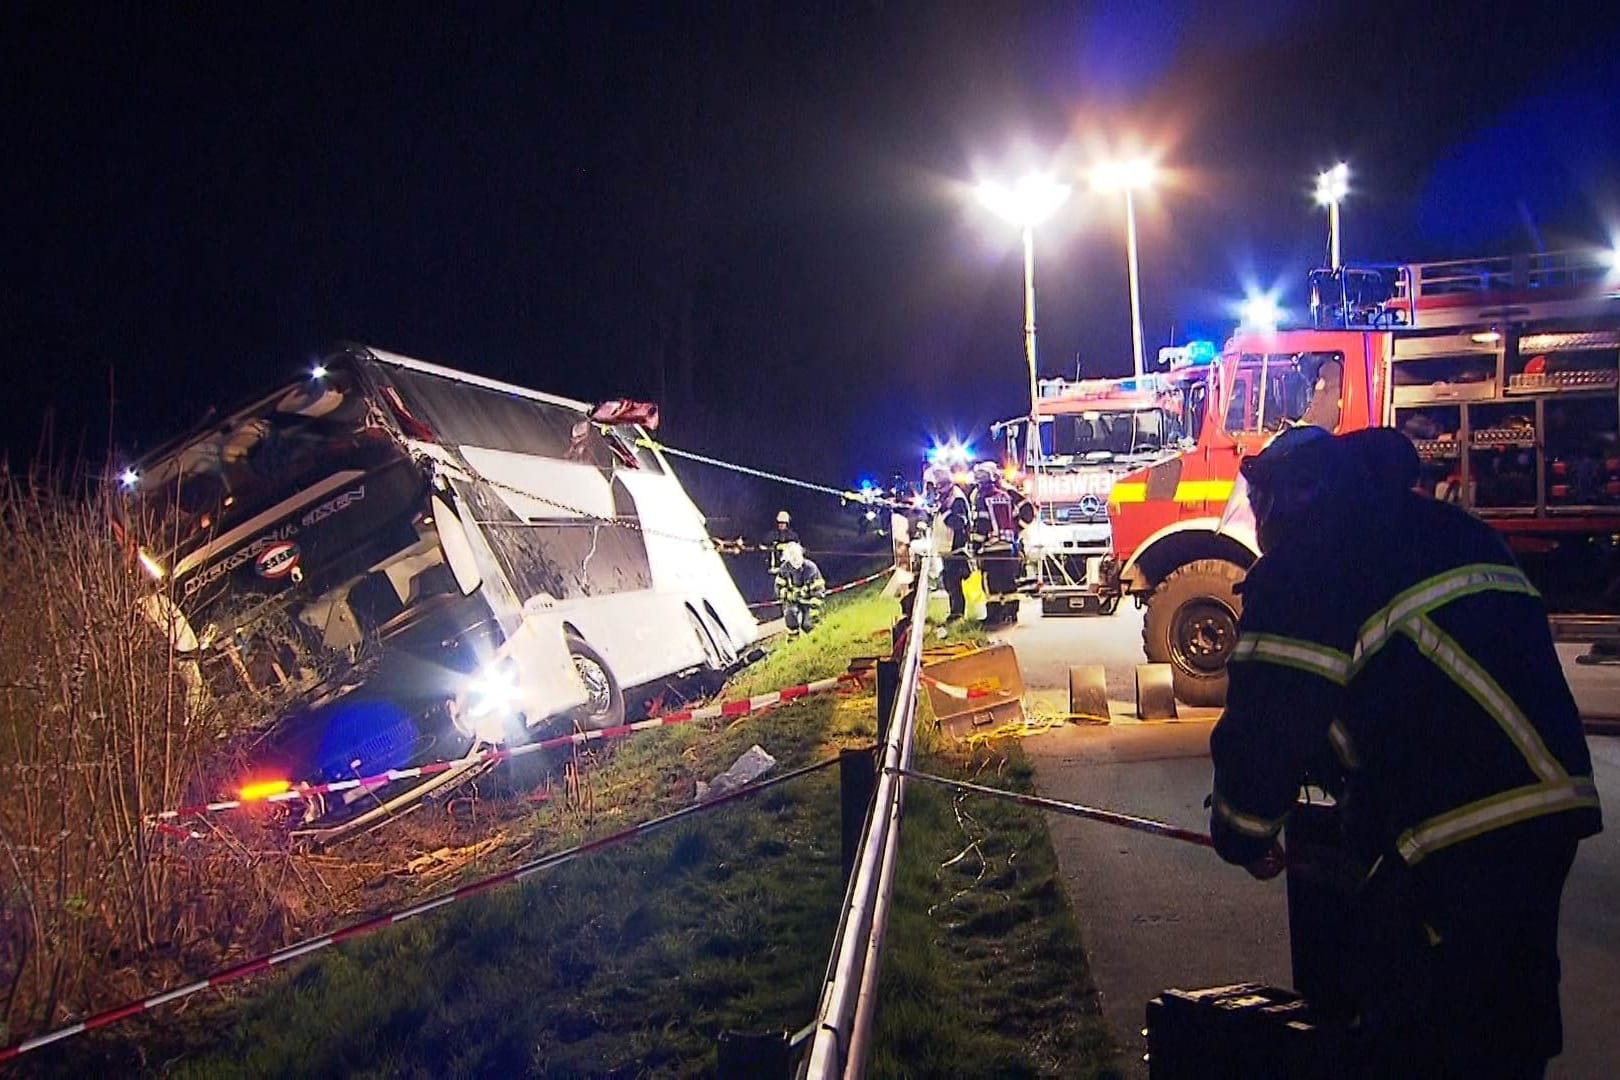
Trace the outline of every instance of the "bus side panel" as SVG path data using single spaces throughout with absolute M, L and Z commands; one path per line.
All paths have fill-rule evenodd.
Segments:
M 631 493 L 647 531 L 646 542 L 655 591 L 679 596 L 702 613 L 704 601 L 713 608 L 733 646 L 740 650 L 758 639 L 758 625 L 721 558 L 709 540 L 702 515 L 673 475 L 657 475 L 625 469 L 616 475 Z
M 523 624 L 539 637 L 562 642 L 564 624 L 571 626 L 602 656 L 624 690 L 698 666 L 705 661 L 705 653 L 692 627 L 684 601 L 679 596 L 645 590 L 551 602 L 545 599 L 528 605 Z

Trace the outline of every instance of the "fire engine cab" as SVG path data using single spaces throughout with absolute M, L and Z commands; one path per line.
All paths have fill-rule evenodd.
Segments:
M 1114 552 L 1102 563 L 1100 597 L 1134 596 L 1145 607 L 1144 646 L 1149 660 L 1172 663 L 1177 695 L 1190 704 L 1213 705 L 1225 700 L 1225 664 L 1236 641 L 1241 599 L 1236 587 L 1259 554 L 1253 534 L 1216 529 L 1240 463 L 1288 425 L 1315 424 L 1337 433 L 1374 425 L 1393 426 L 1410 437 L 1422 460 L 1422 489 L 1474 512 L 1499 529 L 1552 610 L 1555 634 L 1563 640 L 1596 641 L 1620 635 L 1620 275 L 1611 252 L 1590 250 L 1385 267 L 1346 267 L 1312 273 L 1312 327 L 1303 330 L 1239 330 L 1203 374 L 1212 415 L 1190 446 L 1117 480 L 1109 500 Z
M 1119 597 L 1100 594 L 1100 566 L 1112 547 L 1107 502 L 1117 478 L 1195 446 L 1204 411 L 1203 367 L 1214 360 L 1214 346 L 1206 342 L 1161 353 L 1171 370 L 1139 378 L 1042 379 L 1037 400 L 1039 438 L 1029 438 L 1029 417 L 1018 417 L 992 425 L 992 436 L 1005 442 L 1004 466 L 1039 508 L 1038 519 L 1023 533 L 1023 547 L 1047 614 L 1111 613 Z

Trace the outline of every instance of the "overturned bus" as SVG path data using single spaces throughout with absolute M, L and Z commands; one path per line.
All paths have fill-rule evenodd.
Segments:
M 647 435 L 657 410 L 623 401 L 590 406 L 357 345 L 326 358 L 305 374 L 131 464 L 121 473 L 118 530 L 156 587 L 149 600 L 151 616 L 165 626 L 196 693 L 274 703 L 249 756 L 256 777 L 315 785 L 445 761 L 459 764 L 423 778 L 370 785 L 304 802 L 295 830 L 319 841 L 371 826 L 487 767 L 482 751 L 563 732 L 623 724 L 628 690 L 682 675 L 726 671 L 748 652 L 759 630 L 705 529 L 705 521 Z

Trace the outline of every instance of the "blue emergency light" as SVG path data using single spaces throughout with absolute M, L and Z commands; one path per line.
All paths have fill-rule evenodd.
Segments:
M 1161 348 L 1159 355 L 1160 361 L 1171 370 L 1179 370 L 1192 367 L 1207 366 L 1215 362 L 1217 351 L 1214 342 L 1205 340 L 1187 342 L 1186 346 Z

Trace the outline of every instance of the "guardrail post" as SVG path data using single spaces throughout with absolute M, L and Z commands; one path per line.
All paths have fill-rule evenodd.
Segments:
M 843 879 L 847 884 L 853 870 L 863 836 L 863 830 L 876 788 L 876 770 L 875 751 L 864 749 L 845 749 L 840 752 L 839 760 L 841 827 L 841 863 Z
M 876 721 L 877 741 L 880 746 L 886 743 L 888 735 L 888 727 L 893 713 L 900 682 L 900 665 L 898 659 L 878 659 L 876 666 L 877 716 Z
M 725 1031 L 719 1036 L 716 1076 L 721 1080 L 757 1080 L 761 1078 L 789 1078 L 791 1071 L 789 1036 L 784 1032 L 760 1033 Z

